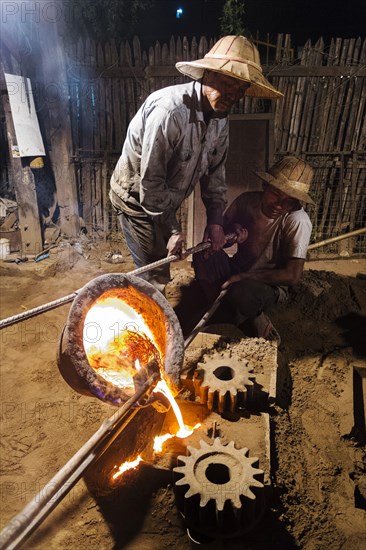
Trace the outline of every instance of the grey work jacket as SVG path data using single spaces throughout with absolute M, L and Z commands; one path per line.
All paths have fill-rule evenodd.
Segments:
M 189 83 L 165 88 L 152 93 L 140 108 L 130 123 L 121 156 L 112 175 L 110 196 L 113 204 L 128 214 L 136 216 L 148 215 L 158 222 L 166 225 L 170 231 L 181 230 L 176 217 L 176 212 L 182 202 L 193 190 L 199 180 L 201 184 L 201 195 L 207 211 L 207 223 L 215 223 L 222 224 L 226 200 L 225 165 L 228 146 L 228 120 L 226 116 L 213 116 L 206 126 L 202 110 L 201 83 L 194 81 Z

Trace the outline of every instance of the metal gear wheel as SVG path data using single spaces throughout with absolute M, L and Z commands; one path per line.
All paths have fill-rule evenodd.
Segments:
M 217 437 L 211 446 L 201 439 L 199 448 L 187 447 L 190 456 L 178 456 L 178 461 L 183 464 L 174 468 L 175 475 L 179 477 L 175 482 L 175 490 L 177 505 L 183 516 L 188 527 L 200 533 L 216 537 L 231 537 L 250 530 L 258 521 L 262 515 L 264 508 L 263 471 L 257 467 L 259 463 L 258 458 L 248 456 L 249 452 L 247 448 L 236 449 L 232 440 L 228 445 L 222 445 Z
M 248 399 L 253 396 L 255 376 L 252 368 L 247 359 L 238 359 L 231 357 L 230 350 L 217 356 L 206 358 L 203 363 L 198 363 L 194 376 L 194 385 L 195 395 L 200 398 L 200 402 L 207 405 L 210 410 L 217 409 L 221 414 L 227 406 L 232 412 L 237 408 L 238 404 L 245 405 Z

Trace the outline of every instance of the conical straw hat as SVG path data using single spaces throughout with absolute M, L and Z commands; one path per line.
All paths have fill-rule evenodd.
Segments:
M 182 73 L 194 79 L 198 80 L 202 78 L 205 70 L 209 70 L 233 77 L 246 82 L 250 82 L 250 86 L 245 92 L 246 96 L 266 98 L 278 98 L 284 95 L 275 89 L 267 80 L 263 74 L 261 66 L 259 53 L 255 45 L 249 40 L 242 36 L 225 36 L 219 40 L 203 58 L 196 61 L 184 61 L 176 63 L 176 68 Z
M 313 200 L 308 193 L 314 174 L 312 167 L 301 159 L 291 156 L 286 156 L 276 163 L 266 172 L 254 172 L 263 180 L 287 194 L 291 197 L 310 204 L 315 204 Z

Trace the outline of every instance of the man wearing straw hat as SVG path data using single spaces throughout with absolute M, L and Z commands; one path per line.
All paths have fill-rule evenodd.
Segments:
M 201 195 L 207 212 L 207 224 L 204 234 L 204 241 L 211 240 L 213 252 L 220 250 L 225 243 L 223 227 L 223 214 L 226 204 L 225 164 L 228 147 L 228 114 L 232 106 L 244 95 L 266 98 L 277 98 L 282 96 L 263 76 L 257 48 L 244 36 L 225 36 L 218 41 L 202 60 L 180 62 L 175 65 L 179 71 L 193 79 L 193 82 L 168 87 L 152 93 L 143 104 L 129 125 L 122 153 L 112 176 L 110 196 L 112 204 L 117 209 L 124 236 L 137 268 L 158 260 L 169 254 L 185 254 L 185 236 L 177 219 L 177 211 L 185 198 L 189 196 L 199 181 L 201 188 Z M 169 266 L 164 266 L 143 275 L 162 292 L 170 278 Z
M 263 182 L 263 191 L 245 192 L 235 199 L 224 214 L 224 230 L 236 234 L 237 252 L 230 258 L 224 250 L 205 258 L 205 254 L 195 254 L 193 259 L 196 276 L 206 296 L 210 301 L 216 297 L 221 289 L 229 289 L 224 299 L 231 318 L 238 324 L 250 319 L 257 336 L 280 341 L 279 336 L 266 313 L 273 305 L 288 298 L 288 287 L 298 283 L 302 274 L 312 229 L 312 225 L 308 215 L 301 206 L 301 202 L 315 204 L 308 193 L 313 176 L 313 169 L 302 160 L 292 156 L 285 156 L 265 172 L 256 172 Z

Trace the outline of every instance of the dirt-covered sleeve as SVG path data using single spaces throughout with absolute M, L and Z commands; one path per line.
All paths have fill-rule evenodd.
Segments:
M 226 194 L 227 190 L 225 171 L 225 164 L 227 156 L 229 139 L 228 132 L 228 121 L 222 129 L 216 146 L 211 158 L 207 173 L 201 179 L 200 183 L 202 200 L 205 206 L 207 215 L 207 223 L 223 225 L 223 214 L 227 204 Z
M 145 119 L 145 127 L 141 155 L 140 194 L 141 205 L 148 215 L 163 222 L 171 231 L 175 230 L 180 231 L 180 226 L 176 218 L 174 206 L 172 206 L 171 191 L 168 187 L 167 182 L 167 167 L 174 150 L 174 144 L 178 141 L 181 134 L 181 126 L 176 115 L 162 108 L 158 107 Z

